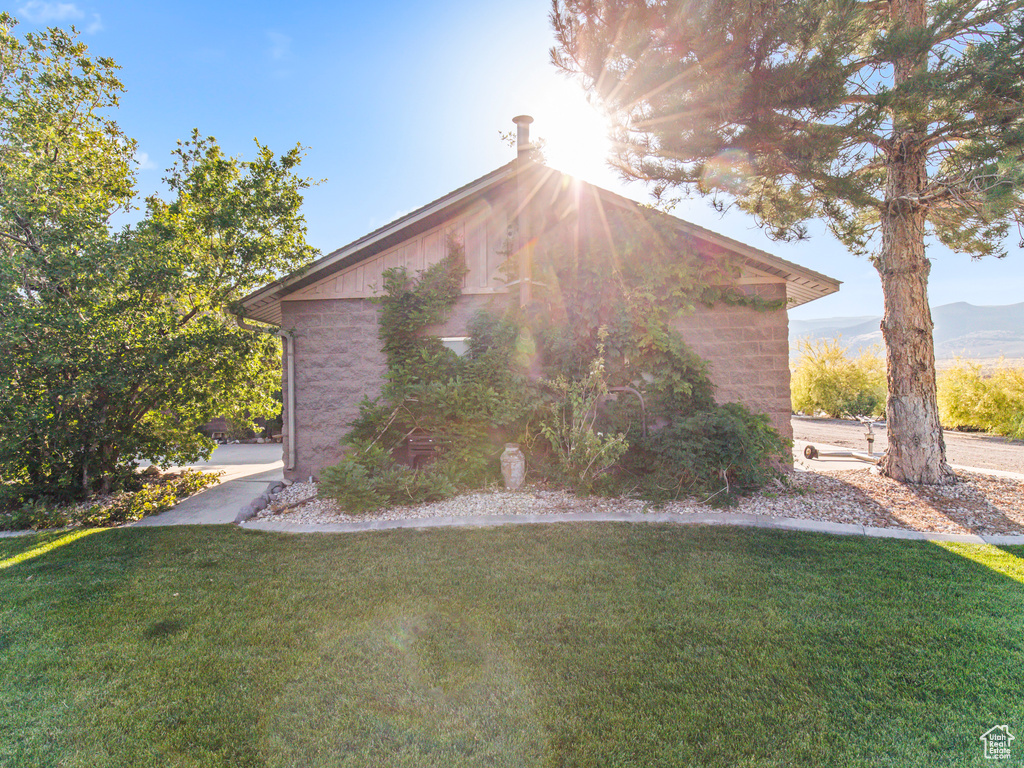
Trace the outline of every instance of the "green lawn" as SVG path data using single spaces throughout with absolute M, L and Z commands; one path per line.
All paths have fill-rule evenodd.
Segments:
M 592 524 L 285 537 L 218 526 L 105 530 L 13 564 L 10 559 L 58 536 L 0 539 L 0 765 L 7 766 L 608 766 L 908 766 L 985 765 L 979 735 L 1004 722 L 1018 738 L 1009 765 L 1024 759 L 1024 586 L 1014 578 L 1023 550 L 947 550 L 933 544 L 746 530 Z M 986 564 L 1002 559 L 1003 574 Z

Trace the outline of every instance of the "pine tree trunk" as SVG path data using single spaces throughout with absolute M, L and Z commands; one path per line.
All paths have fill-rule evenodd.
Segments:
M 933 325 L 927 297 L 927 285 L 930 263 L 924 255 L 924 213 L 896 204 L 882 215 L 882 251 L 877 263 L 882 282 L 885 312 L 881 327 L 886 346 L 888 391 L 887 410 L 888 451 L 879 465 L 882 474 L 903 482 L 926 484 L 946 484 L 955 482 L 956 478 L 946 461 L 945 447 L 938 415 L 933 338 Z
M 875 264 L 882 281 L 885 312 L 881 327 L 886 346 L 888 391 L 887 408 L 888 451 L 878 466 L 882 474 L 902 482 L 925 484 L 949 484 L 957 481 L 946 461 L 945 447 L 937 408 L 933 326 L 927 294 L 930 263 L 926 257 L 924 241 L 927 212 L 919 201 L 927 180 L 927 158 L 920 141 L 927 132 L 927 123 L 919 125 L 921 111 L 911 105 L 893 113 L 893 144 L 888 154 L 886 197 L 880 216 L 882 247 Z M 927 23 L 925 0 L 892 0 L 890 8 L 892 22 L 905 28 L 922 27 Z M 928 65 L 921 54 L 897 59 L 893 78 L 898 86 Z

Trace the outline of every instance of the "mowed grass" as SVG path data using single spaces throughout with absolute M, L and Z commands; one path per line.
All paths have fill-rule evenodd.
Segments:
M 0 766 L 28 766 L 913 766 L 986 765 L 979 736 L 994 725 L 1006 723 L 1024 746 L 1024 584 L 958 552 L 923 543 L 746 530 L 612 524 L 560 525 L 479 530 L 400 531 L 353 535 L 286 536 L 216 526 L 106 530 L 0 569 Z M 55 539 L 53 535 L 0 540 L 0 562 Z M 995 553 L 1013 563 L 1023 554 L 1019 547 Z

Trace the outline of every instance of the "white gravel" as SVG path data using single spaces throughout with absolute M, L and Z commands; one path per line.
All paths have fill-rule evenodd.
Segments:
M 1024 482 L 967 472 L 960 473 L 961 482 L 954 486 L 938 487 L 910 486 L 880 477 L 864 468 L 830 473 L 794 472 L 785 483 L 778 483 L 754 496 L 743 499 L 731 512 L 930 532 L 987 535 L 1024 534 Z M 579 497 L 565 491 L 531 488 L 516 492 L 497 490 L 469 493 L 447 500 L 415 506 L 395 507 L 368 514 L 345 514 L 333 500 L 317 498 L 318 486 L 312 483 L 295 483 L 276 495 L 256 519 L 276 518 L 297 524 L 329 524 L 362 520 L 388 520 L 497 515 L 546 514 L 569 512 L 643 512 L 650 509 L 648 503 L 634 499 Z M 713 511 L 709 506 L 693 499 L 667 504 L 657 511 L 682 515 Z

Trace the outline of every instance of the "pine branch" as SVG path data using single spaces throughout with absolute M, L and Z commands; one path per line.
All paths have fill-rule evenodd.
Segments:
M 1009 2 L 992 2 L 992 0 L 974 0 L 974 2 L 963 2 L 958 8 L 956 14 L 945 23 L 932 31 L 933 39 L 936 44 L 958 39 L 966 34 L 973 35 L 981 34 L 981 30 L 994 22 L 1007 19 L 1010 15 L 1024 9 L 1024 0 L 1013 0 Z M 984 11 L 972 16 L 971 13 L 981 7 L 985 7 Z
M 848 126 L 806 120 L 793 116 L 780 114 L 778 119 L 790 122 L 793 128 L 798 128 L 808 133 L 814 132 L 826 134 L 846 139 L 854 139 L 854 144 L 868 144 L 883 152 L 891 150 L 891 142 L 870 131 L 858 130 Z
M 933 179 L 925 188 L 917 199 L 918 204 L 932 209 L 943 208 L 953 209 L 959 206 L 976 206 L 991 192 L 1001 187 L 1014 187 L 1014 182 L 999 174 L 986 173 L 952 180 Z

